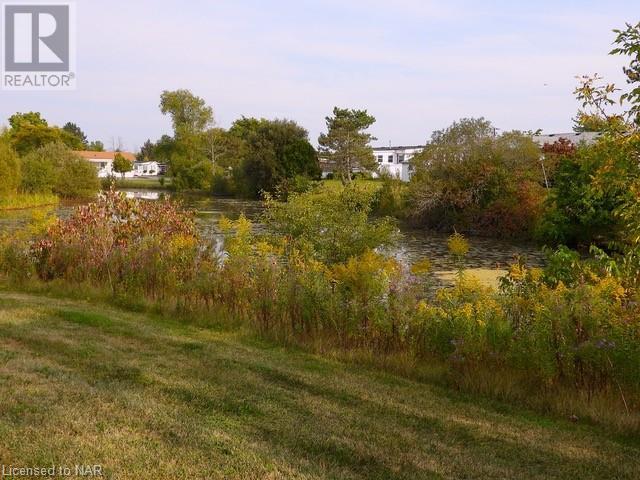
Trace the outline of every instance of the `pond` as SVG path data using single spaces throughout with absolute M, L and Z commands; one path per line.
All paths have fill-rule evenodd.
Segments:
M 536 246 L 480 237 L 468 237 L 471 248 L 466 260 L 466 267 L 484 282 L 495 285 L 499 276 L 504 274 L 506 268 L 518 256 L 525 257 L 529 265 L 542 266 L 544 255 Z M 390 253 L 403 262 L 410 263 L 426 258 L 431 261 L 437 279 L 442 283 L 450 283 L 456 268 L 447 252 L 447 235 L 428 231 L 401 228 L 402 237 L 397 246 Z M 218 220 L 223 215 L 235 220 L 241 213 L 254 222 L 258 222 L 262 209 L 262 202 L 229 198 L 216 198 L 199 195 L 178 195 L 184 205 L 197 211 L 197 222 L 203 234 L 207 237 L 215 239 L 219 238 Z M 12 229 L 26 223 L 32 215 L 30 210 L 0 213 L 0 230 Z M 167 193 L 155 190 L 135 189 L 137 190 L 123 190 L 128 197 L 149 200 L 157 200 Z M 77 204 L 62 203 L 57 209 L 57 214 L 62 217 L 68 216 Z M 260 228 L 259 222 L 256 228 Z

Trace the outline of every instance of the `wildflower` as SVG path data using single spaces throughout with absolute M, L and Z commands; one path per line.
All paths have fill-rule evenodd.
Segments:
M 465 257 L 468 253 L 470 249 L 469 243 L 464 236 L 457 232 L 450 236 L 447 242 L 448 249 L 450 254 L 460 259 Z
M 432 265 L 430 259 L 425 258 L 415 263 L 411 266 L 411 273 L 415 275 L 425 275 L 429 273 L 432 269 Z

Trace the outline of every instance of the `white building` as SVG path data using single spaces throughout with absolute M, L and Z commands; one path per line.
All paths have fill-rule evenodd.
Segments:
M 146 161 L 142 162 L 134 162 L 133 172 L 134 176 L 138 177 L 155 176 L 160 175 L 160 166 L 158 162 L 154 161 Z
M 567 140 L 576 145 L 583 143 L 590 145 L 596 142 L 601 135 L 599 132 L 580 132 L 578 133 L 573 132 L 569 133 L 558 133 L 534 135 L 532 137 L 533 141 L 542 147 L 546 144 L 552 144 L 561 139 Z
M 385 173 L 390 175 L 403 181 L 408 182 L 413 174 L 413 168 L 411 161 L 415 155 L 423 151 L 425 145 L 419 146 L 373 147 L 373 155 L 378 167 L 378 172 L 372 172 L 372 176 L 376 178 Z M 322 178 L 327 178 L 335 172 L 335 165 L 330 161 L 321 157 L 319 161 L 322 171 Z M 361 167 L 357 166 L 353 169 L 353 173 L 363 172 Z
M 379 173 L 387 173 L 394 177 L 406 182 L 409 181 L 413 173 L 413 168 L 411 161 L 415 155 L 423 151 L 424 145 L 419 146 L 401 146 L 379 147 L 374 147 L 374 156 L 377 162 Z
M 110 176 L 121 176 L 121 174 L 114 171 L 113 168 L 113 162 L 116 154 L 118 153 L 133 163 L 135 160 L 135 155 L 128 152 L 116 152 L 110 151 L 106 152 L 84 151 L 76 151 L 77 154 L 91 163 L 96 167 L 98 173 L 98 177 L 102 178 Z M 134 175 L 134 170 L 125 173 L 125 178 L 132 178 Z

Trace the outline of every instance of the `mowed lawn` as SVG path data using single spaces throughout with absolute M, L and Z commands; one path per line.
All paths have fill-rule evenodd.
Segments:
M 202 328 L 98 305 L 20 294 L 0 293 L 0 463 L 16 467 L 73 466 L 77 464 L 102 464 L 107 479 L 319 478 L 352 479 L 364 478 L 393 479 L 447 478 L 456 479 L 636 479 L 640 477 L 640 441 L 614 436 L 592 426 L 544 417 L 521 410 L 469 398 L 443 388 L 278 347 L 224 329 Z

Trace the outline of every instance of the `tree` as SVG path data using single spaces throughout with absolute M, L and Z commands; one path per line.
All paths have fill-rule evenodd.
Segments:
M 161 94 L 160 107 L 162 113 L 170 115 L 172 120 L 174 135 L 177 140 L 195 136 L 201 133 L 213 123 L 213 111 L 211 107 L 207 106 L 205 101 L 201 98 L 194 95 L 188 90 L 165 91 Z
M 210 190 L 213 174 L 213 165 L 205 158 L 201 156 L 195 158 L 182 150 L 176 149 L 171 155 L 169 162 L 169 172 L 173 178 L 172 182 L 172 186 L 179 190 Z
M 93 141 L 88 144 L 87 149 L 89 151 L 104 152 L 105 150 L 104 145 L 102 141 L 96 140 L 97 141 Z
M 22 190 L 31 193 L 54 193 L 66 198 L 87 198 L 93 196 L 99 189 L 100 185 L 95 167 L 89 162 L 79 156 L 62 143 L 50 143 L 31 152 L 21 159 L 23 172 L 21 186 Z
M 640 169 L 636 142 L 626 142 L 612 136 L 605 136 L 592 146 L 582 145 L 572 152 L 568 151 L 559 157 L 554 178 L 554 184 L 540 230 L 541 240 L 550 245 L 563 244 L 571 246 L 588 246 L 593 244 L 606 247 L 623 238 L 625 233 L 623 224 L 615 213 L 626 204 L 638 201 L 633 194 L 632 184 L 640 177 Z
M 83 150 L 87 147 L 87 143 L 88 143 L 86 134 L 82 130 L 79 126 L 71 122 L 67 122 L 63 127 L 64 131 L 76 137 L 81 142 Z
M 176 148 L 176 143 L 174 139 L 170 136 L 165 134 L 154 144 L 154 149 L 153 149 L 155 157 L 159 160 L 166 161 L 171 157 L 172 153 Z
M 413 163 L 416 170 L 410 184 L 410 216 L 421 225 L 449 231 L 453 229 L 481 231 L 486 234 L 515 236 L 531 234 L 541 210 L 544 197 L 542 171 L 539 163 L 540 151 L 530 137 L 519 132 L 508 132 L 496 136 L 496 130 L 488 120 L 480 119 L 462 119 L 446 129 L 434 132 L 430 142 L 421 154 L 414 156 Z
M 0 196 L 3 196 L 15 194 L 20 184 L 21 174 L 20 162 L 18 157 L 7 141 L 0 140 Z
M 239 165 L 234 171 L 236 182 L 246 196 L 257 197 L 262 192 L 274 192 L 283 181 L 298 176 L 313 178 L 318 177 L 320 172 L 316 151 L 309 142 L 307 130 L 292 121 L 283 119 L 269 120 L 243 117 L 235 122 L 229 131 L 230 139 L 226 140 L 227 151 L 225 160 L 233 162 L 235 155 L 232 149 L 240 147 L 236 151 L 240 159 Z M 241 145 L 236 141 L 241 139 Z
M 614 30 L 617 36 L 613 44 L 618 45 L 609 53 L 612 55 L 623 55 L 631 57 L 629 66 L 623 68 L 623 72 L 627 78 L 626 79 L 627 84 L 630 85 L 630 90 L 621 96 L 620 101 L 629 103 L 630 107 L 626 114 L 626 118 L 637 127 L 640 127 L 640 22 L 634 25 L 626 24 L 625 30 Z
M 136 159 L 139 161 L 149 161 L 155 159 L 155 147 L 154 143 L 152 143 L 150 139 L 147 139 L 136 155 Z
M 62 143 L 75 150 L 83 149 L 83 143 L 77 136 L 57 127 L 48 125 L 47 121 L 43 118 L 39 112 L 30 112 L 26 113 L 16 113 L 9 118 L 10 129 L 8 130 L 7 134 L 12 146 L 21 157 L 41 147 L 50 143 Z
M 26 124 L 36 126 L 47 127 L 49 123 L 42 117 L 40 112 L 30 112 L 24 113 L 18 112 L 9 117 L 9 124 L 12 129 L 18 129 L 22 126 Z
M 116 153 L 114 157 L 113 164 L 113 169 L 116 173 L 120 173 L 123 179 L 125 174 L 133 169 L 133 164 L 130 160 L 125 157 L 120 153 Z
M 352 174 L 355 169 L 374 171 L 377 167 L 370 144 L 376 138 L 365 132 L 375 122 L 375 118 L 368 114 L 366 110 L 342 109 L 335 106 L 332 117 L 326 117 L 327 133 L 321 134 L 318 140 L 320 147 L 320 154 L 333 164 L 344 185 L 352 182 Z
M 580 110 L 575 120 L 577 131 L 597 131 L 615 134 L 624 134 L 640 126 L 640 22 L 635 25 L 627 24 L 624 30 L 613 30 L 617 34 L 614 43 L 616 47 L 610 51 L 610 55 L 622 55 L 630 57 L 629 65 L 622 67 L 629 90 L 621 94 L 618 99 L 613 97 L 621 91 L 615 84 L 603 82 L 604 78 L 597 74 L 593 75 L 583 75 L 578 78 L 579 84 L 574 93 L 578 99 L 587 110 Z M 611 106 L 628 104 L 627 109 L 621 113 L 611 111 Z
M 174 134 L 170 141 L 164 141 L 163 149 L 169 164 L 169 172 L 174 179 L 173 185 L 179 189 L 195 189 L 208 188 L 211 184 L 213 168 L 207 154 L 205 135 L 205 130 L 213 124 L 213 111 L 211 107 L 207 106 L 204 100 L 194 95 L 189 90 L 177 90 L 175 91 L 164 91 L 161 96 L 160 105 L 161 113 L 171 115 Z
M 561 152 L 555 177 L 555 183 L 540 231 L 543 240 L 551 244 L 564 243 L 573 246 L 598 246 L 630 253 L 638 260 L 640 252 L 636 250 L 639 244 L 640 220 L 638 205 L 640 186 L 640 23 L 633 25 L 627 24 L 625 30 L 616 30 L 615 47 L 609 54 L 630 56 L 630 63 L 622 69 L 630 89 L 616 98 L 620 89 L 597 75 L 579 77 L 580 82 L 574 93 L 584 109 L 578 112 L 579 128 L 601 131 L 603 134 L 594 146 L 581 146 L 577 150 Z M 614 105 L 622 105 L 623 111 L 611 111 Z

